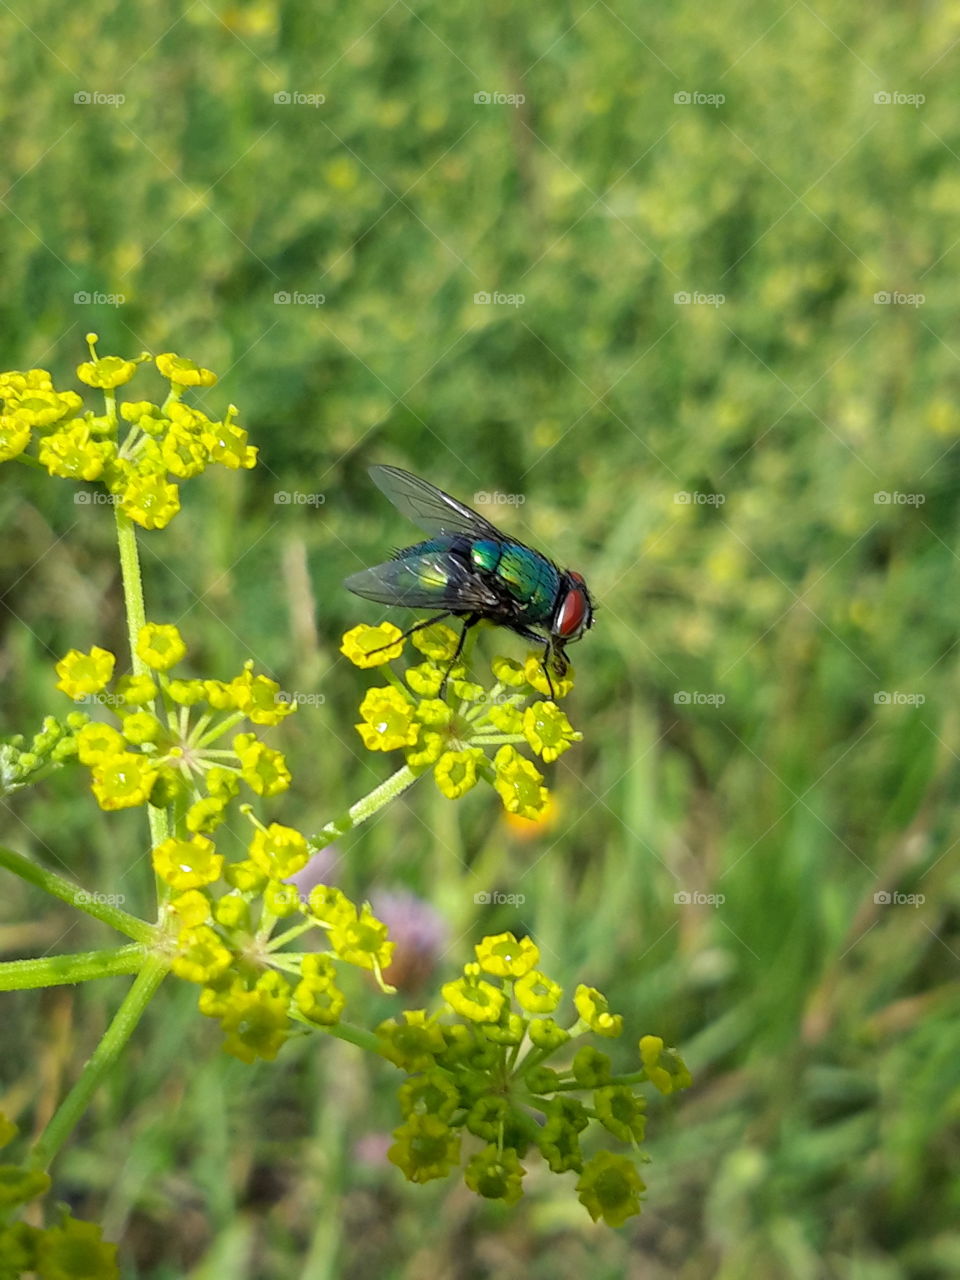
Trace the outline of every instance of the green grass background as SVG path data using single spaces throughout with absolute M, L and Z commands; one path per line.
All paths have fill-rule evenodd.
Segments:
M 480 1204 L 455 1182 L 415 1189 L 365 1151 L 395 1123 L 392 1079 L 347 1047 L 313 1043 L 253 1069 L 225 1059 L 185 985 L 166 986 L 57 1170 L 56 1192 L 121 1240 L 126 1276 L 155 1280 L 299 1276 L 762 1277 L 923 1280 L 960 1275 L 960 888 L 958 844 L 958 277 L 960 9 L 947 4 L 623 4 L 258 3 L 116 6 L 15 2 L 3 8 L 0 346 L 3 368 L 47 367 L 67 387 L 93 328 L 104 353 L 177 350 L 222 373 L 203 406 L 237 405 L 265 466 L 187 482 L 182 516 L 142 542 L 150 616 L 180 621 L 201 673 L 224 676 L 252 655 L 288 688 L 324 696 L 281 730 L 297 782 L 275 814 L 312 830 L 383 777 L 388 762 L 362 756 L 352 724 L 367 679 L 336 654 L 340 629 L 378 614 L 342 591 L 341 578 L 413 535 L 367 480 L 370 461 L 404 465 L 468 500 L 479 490 L 523 495 L 494 518 L 586 575 L 599 604 L 596 630 L 574 651 L 579 677 L 569 710 L 586 739 L 551 770 L 558 824 L 524 841 L 506 827 L 488 789 L 451 806 L 428 781 L 343 844 L 339 875 L 354 894 L 405 885 L 443 912 L 451 938 L 434 980 L 449 976 L 484 931 L 528 929 L 555 978 L 601 986 L 632 1026 L 681 1046 L 696 1076 L 689 1096 L 652 1109 L 646 1214 L 619 1233 L 592 1228 L 565 1180 L 531 1169 L 526 1200 L 510 1213 Z M 108 508 L 73 504 L 73 487 L 6 466 L 0 477 L 3 730 L 26 729 L 56 706 L 52 660 L 74 645 L 124 646 Z M 146 835 L 136 816 L 101 814 L 65 772 L 2 809 L 5 841 L 147 911 Z M 98 1039 L 125 983 L 4 997 L 3 1109 L 40 1123 Z M 106 936 L 15 884 L 0 894 L 0 945 L 8 956 L 92 947 Z M 477 891 L 524 894 L 523 907 L 476 907 Z M 322 506 L 276 504 L 278 491 L 322 493 Z M 274 103 L 282 91 L 326 95 L 322 107 Z M 521 106 L 474 103 L 476 92 L 524 94 Z M 523 294 L 522 305 L 476 305 L 475 293 Z M 125 295 L 121 306 L 75 304 L 79 292 Z M 275 303 L 282 291 L 325 295 L 322 306 Z M 719 306 L 675 304 L 682 291 L 724 295 Z M 875 903 L 879 891 L 924 895 L 920 906 Z M 121 106 L 75 103 L 78 92 L 125 95 Z M 676 904 L 681 892 L 724 895 L 722 906 Z M 875 293 L 923 294 L 922 305 L 876 304 Z M 725 95 L 720 106 L 675 103 L 681 92 Z M 924 95 L 923 105 L 874 102 L 880 92 Z M 722 704 L 676 701 L 679 692 L 723 695 Z M 875 700 L 879 692 L 924 696 L 922 704 Z

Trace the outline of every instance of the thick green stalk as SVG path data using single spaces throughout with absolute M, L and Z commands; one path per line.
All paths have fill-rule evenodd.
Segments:
M 92 894 L 53 872 L 39 866 L 20 854 L 0 846 L 0 865 L 51 895 L 60 899 L 109 925 L 137 942 L 148 943 L 154 938 L 154 929 L 150 924 L 109 903 L 99 900 L 103 895 Z
M 137 652 L 137 642 L 140 630 L 146 623 L 145 603 L 137 542 L 133 522 L 120 510 L 119 506 L 114 506 L 126 617 L 133 673 L 139 675 L 148 673 L 149 668 Z
M 154 994 L 168 971 L 168 960 L 152 954 L 146 960 L 117 1012 L 78 1079 L 42 1133 L 31 1154 L 31 1167 L 46 1169 L 67 1140 L 86 1109 L 95 1091 L 112 1069 Z
M 141 628 L 146 624 L 145 604 L 139 555 L 133 522 L 120 510 L 119 506 L 114 506 L 125 608 L 133 672 L 137 675 L 148 673 L 149 668 L 137 652 L 137 642 Z M 156 848 L 169 834 L 167 811 L 148 805 L 148 816 L 152 846 Z
M 343 818 L 330 822 L 309 840 L 312 845 L 321 847 L 349 831 L 368 819 L 412 785 L 419 775 L 409 765 L 405 765 L 383 783 L 351 807 Z
M 20 990 L 76 983 L 102 977 L 136 973 L 144 966 L 145 949 L 140 944 L 131 944 L 120 948 L 0 962 L 0 991 Z
M 321 1027 L 324 1032 L 338 1039 L 351 1044 L 365 1051 L 384 1057 L 384 1044 L 374 1032 L 346 1023 L 340 1022 L 333 1025 Z M 318 1030 L 317 1025 L 291 1008 L 291 1018 L 314 1031 Z

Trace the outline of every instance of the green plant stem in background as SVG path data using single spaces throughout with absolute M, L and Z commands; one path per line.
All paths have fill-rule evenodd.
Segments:
M 335 820 L 327 824 L 311 838 L 311 844 L 321 847 L 356 827 L 379 811 L 413 784 L 420 774 L 406 764 L 366 796 L 351 806 L 344 818 Z
M 121 1005 L 78 1079 L 42 1133 L 32 1152 L 30 1162 L 33 1168 L 46 1169 L 68 1138 L 89 1104 L 91 1097 L 113 1067 L 152 997 L 168 972 L 168 961 L 155 955 L 147 958 Z
M 0 846 L 0 865 L 49 894 L 60 899 L 109 925 L 139 943 L 148 943 L 154 939 L 155 931 L 151 925 L 111 904 L 97 900 L 96 896 L 50 871 L 39 866 L 20 854 Z
M 120 948 L 18 960 L 0 963 L 0 991 L 18 990 L 77 983 L 101 977 L 137 973 L 143 966 L 146 953 L 140 944 L 131 944 Z

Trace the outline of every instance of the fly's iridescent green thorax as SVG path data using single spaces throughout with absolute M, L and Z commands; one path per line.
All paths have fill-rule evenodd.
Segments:
M 494 575 L 503 585 L 516 605 L 517 616 L 530 625 L 549 626 L 554 612 L 561 581 L 560 571 L 545 557 L 521 544 L 508 541 L 500 542 L 490 539 L 471 540 L 465 537 L 456 539 L 444 538 L 427 540 L 404 550 L 400 557 L 418 558 L 434 551 L 466 558 L 478 571 Z
M 357 594 L 384 604 L 441 611 L 409 631 L 451 615 L 466 619 L 454 661 L 458 659 L 467 630 L 483 618 L 508 628 L 524 637 L 544 644 L 544 669 L 552 690 L 549 665 L 561 676 L 567 669 L 564 646 L 580 638 L 593 622 L 593 605 L 585 582 L 579 574 L 561 569 L 541 553 L 504 534 L 478 513 L 421 479 L 397 468 L 378 466 L 370 468 L 371 476 L 396 507 L 432 536 L 397 552 L 392 560 L 350 576 L 344 585 Z

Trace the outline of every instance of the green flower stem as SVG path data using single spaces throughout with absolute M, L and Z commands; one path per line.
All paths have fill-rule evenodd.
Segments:
M 145 955 L 144 947 L 135 943 L 120 948 L 18 960 L 0 963 L 0 991 L 8 991 L 77 983 L 107 976 L 136 973 L 143 967 Z
M 106 1031 L 76 1082 L 42 1133 L 31 1154 L 30 1163 L 33 1168 L 46 1169 L 70 1135 L 86 1109 L 94 1093 L 112 1069 L 154 994 L 168 972 L 168 961 L 156 954 L 147 958 Z
M 539 1067 L 557 1052 L 562 1046 L 558 1046 L 551 1048 L 540 1048 L 532 1047 L 514 1069 L 515 1075 L 521 1075 L 534 1067 Z
M 145 604 L 139 555 L 133 522 L 121 510 L 119 506 L 114 506 L 124 598 L 133 673 L 137 675 L 149 674 L 149 667 L 138 654 L 136 646 L 140 631 L 146 624 Z M 169 836 L 169 824 L 166 810 L 147 805 L 152 847 L 156 846 Z
M 465 717 L 469 722 L 478 722 L 483 720 L 493 706 L 501 705 L 497 700 L 504 686 L 499 680 L 487 694 L 486 700 L 470 710 Z
M 496 735 L 480 735 L 470 738 L 470 746 L 514 744 L 524 743 L 526 740 L 522 735 L 510 734 L 500 734 Z
M 239 723 L 245 719 L 245 712 L 237 711 L 232 713 L 211 729 L 203 734 L 196 742 L 196 747 L 200 749 L 206 749 L 210 743 L 215 741 Z M 236 754 L 231 751 L 226 754 Z
M 329 1034 L 347 1043 L 353 1044 L 366 1052 L 374 1053 L 383 1057 L 383 1044 L 375 1034 L 367 1029 L 343 1023 L 338 1023 L 335 1025 L 322 1028 Z
M 145 604 L 138 550 L 133 522 L 116 505 L 115 514 L 121 571 L 133 673 L 137 675 L 150 674 L 150 668 L 137 652 L 137 642 L 140 631 L 146 624 Z
M 367 820 L 410 787 L 420 774 L 406 764 L 383 783 L 353 805 L 344 816 L 325 825 L 320 831 L 310 838 L 309 843 L 317 848 L 321 848 Z
M 271 939 L 265 950 L 272 952 L 279 949 L 305 932 L 316 927 L 315 921 L 310 920 L 293 927 Z
M 389 665 L 381 669 L 383 674 L 391 685 L 407 700 L 411 700 L 411 695 L 410 691 L 399 677 Z
M 15 459 L 15 461 L 21 463 L 38 470 L 46 472 L 46 468 L 42 464 L 39 459 L 25 453 L 20 453 Z
M 60 899 L 109 925 L 137 942 L 148 943 L 154 939 L 154 930 L 151 925 L 113 905 L 95 900 L 95 896 L 53 872 L 39 866 L 20 854 L 0 846 L 0 865 L 51 895 Z
M 638 1084 L 646 1082 L 650 1079 L 644 1069 L 635 1072 L 619 1075 L 612 1075 L 607 1082 L 612 1085 L 623 1086 Z M 581 1090 L 586 1091 L 593 1086 L 586 1086 L 574 1080 L 557 1084 L 553 1087 L 555 1092 Z
M 290 1018 L 313 1031 L 321 1031 L 370 1053 L 385 1057 L 383 1043 L 375 1033 L 364 1028 L 341 1022 L 334 1025 L 320 1025 L 311 1021 L 296 1009 L 290 1008 Z

